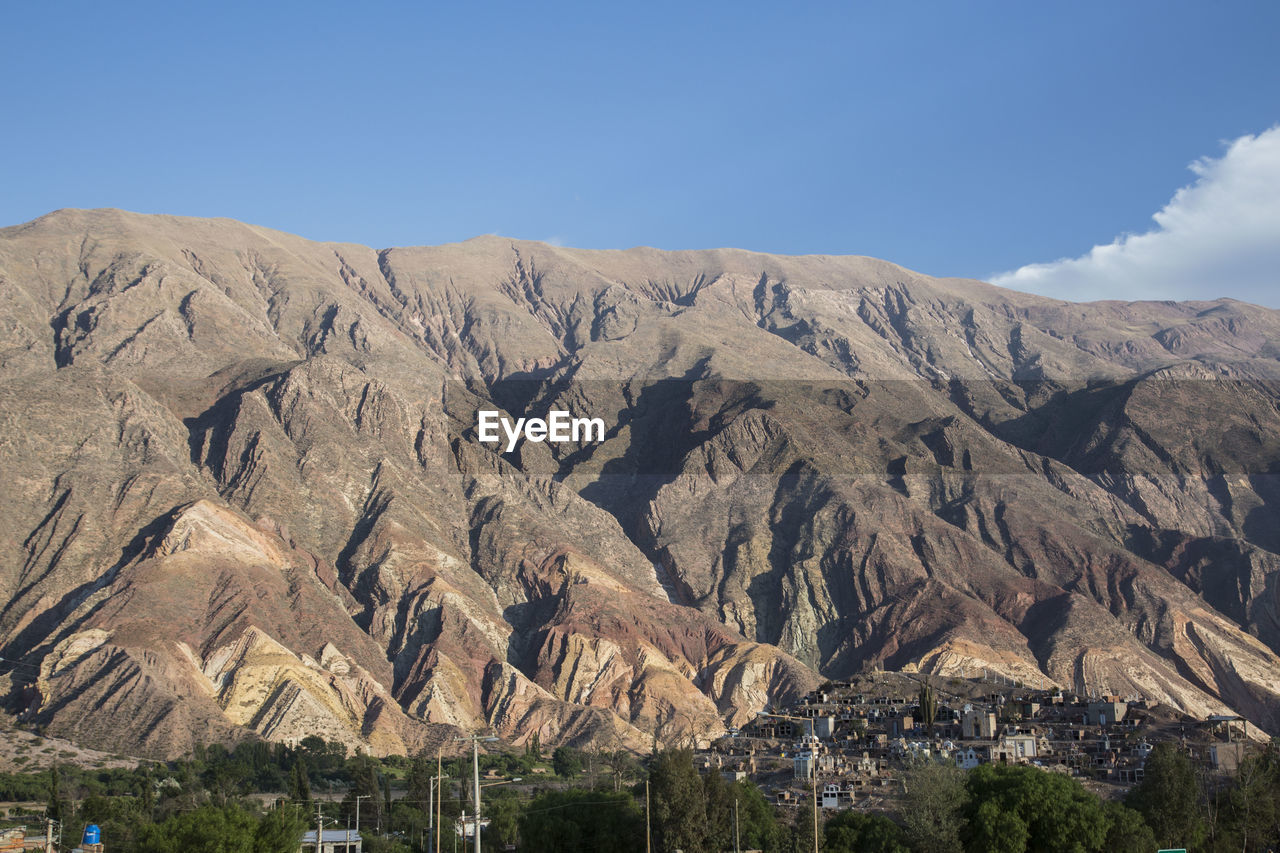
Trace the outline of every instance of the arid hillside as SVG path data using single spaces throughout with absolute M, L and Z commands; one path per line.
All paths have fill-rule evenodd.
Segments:
M 98 211 L 58 211 L 0 233 L 0 661 L 10 711 L 87 747 L 155 756 L 181 753 L 195 741 L 322 736 L 378 753 L 411 751 L 456 729 L 490 728 L 509 740 L 637 745 L 683 733 L 709 738 L 762 707 L 872 666 L 972 674 L 981 669 L 1093 693 L 1142 694 L 1199 716 L 1233 709 L 1274 734 L 1280 721 L 1280 313 L 1237 302 L 1068 304 L 964 280 L 935 279 L 862 257 L 785 257 L 741 252 L 583 251 L 488 236 L 449 246 L 381 250 L 308 240 L 235 222 Z M 476 440 L 478 410 L 524 417 L 560 410 L 605 420 L 605 441 L 524 442 L 513 451 Z

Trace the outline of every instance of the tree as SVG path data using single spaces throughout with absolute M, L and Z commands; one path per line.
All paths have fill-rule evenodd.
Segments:
M 356 798 L 361 797 L 359 809 L 360 826 L 365 827 L 373 827 L 376 834 L 381 832 L 385 812 L 382 788 L 375 763 L 367 756 L 361 755 L 355 760 L 352 772 L 352 780 L 353 786 L 343 800 L 341 814 L 342 818 L 354 826 L 357 813 Z
M 604 753 L 604 759 L 612 779 L 615 792 L 621 791 L 624 785 L 638 776 L 640 768 L 634 756 L 626 749 L 620 748 Z
M 969 851 L 1006 851 L 1020 853 L 1024 850 L 1051 850 L 1063 853 L 1085 853 L 1108 850 L 1106 843 L 1112 821 L 1101 800 L 1087 791 L 1077 782 L 1063 775 L 1044 771 L 1033 767 L 984 764 L 969 772 L 967 783 L 971 803 L 967 836 Z
M 254 853 L 296 853 L 300 838 L 307 827 L 299 809 L 285 807 L 276 809 L 270 812 L 259 822 L 254 834 L 253 847 Z
M 928 761 L 907 772 L 905 777 L 904 820 L 905 833 L 911 846 L 921 853 L 951 853 L 959 848 L 964 809 L 968 801 L 964 772 L 951 765 Z
M 1018 814 L 1006 811 L 993 799 L 979 804 L 967 825 L 968 844 L 967 849 L 984 853 L 1022 853 L 1026 852 L 1029 833 L 1026 823 Z
M 778 821 L 776 810 L 756 785 L 748 779 L 741 779 L 731 786 L 737 806 L 738 831 L 743 849 L 759 849 L 770 853 L 783 850 L 789 835 L 785 826 Z
M 583 765 L 581 753 L 572 747 L 560 746 L 554 752 L 552 758 L 553 769 L 557 776 L 568 779 L 575 777 L 581 772 Z
M 1107 833 L 1104 849 L 1110 853 L 1147 853 L 1157 848 L 1154 834 L 1138 812 L 1117 802 L 1106 802 L 1104 807 L 1110 820 L 1110 826 Z
M 101 829 L 103 838 L 107 840 L 111 850 L 129 850 L 134 848 L 139 830 L 152 822 L 150 812 L 144 809 L 140 798 L 131 796 L 90 795 L 81 802 L 77 825 L 97 824 Z M 75 840 L 80 835 L 71 827 L 64 827 L 63 837 Z
M 420 752 L 411 759 L 409 770 L 406 776 L 406 801 L 414 808 L 425 814 L 434 798 L 432 791 L 432 780 L 435 774 L 435 764 L 424 752 Z
M 702 777 L 705 814 L 706 845 L 709 850 L 716 851 L 733 849 L 733 791 L 721 773 L 712 770 Z
M 496 845 L 495 850 L 516 841 L 520 811 L 520 802 L 513 791 L 499 789 L 494 793 L 485 797 L 483 816 L 489 820 L 489 826 L 484 830 L 482 840 L 486 846 Z
M 918 700 L 920 708 L 921 723 L 928 732 L 928 736 L 932 739 L 937 712 L 937 701 L 930 677 L 926 675 L 918 695 Z
M 650 780 L 653 833 L 656 848 L 660 850 L 682 849 L 687 853 L 699 853 L 704 850 L 707 835 L 706 816 L 706 800 L 703 785 L 693 764 L 693 754 L 691 749 L 675 749 L 659 753 L 653 760 L 650 767 Z
M 222 806 L 207 804 L 193 811 L 175 814 L 163 822 L 144 828 L 139 835 L 138 853 L 255 853 L 256 833 L 258 823 L 252 815 L 239 806 L 234 804 Z M 297 845 L 296 835 L 291 843 Z
M 840 813 L 826 823 L 823 832 L 823 850 L 827 853 L 910 853 L 903 830 L 886 817 L 847 810 Z
M 1143 781 L 1132 790 L 1125 803 L 1140 813 L 1153 831 L 1160 846 L 1168 848 L 1198 846 L 1207 831 L 1198 808 L 1200 792 L 1195 773 L 1188 756 L 1172 743 L 1164 742 L 1155 745 L 1145 763 Z
M 791 829 L 791 837 L 790 850 L 796 853 L 808 853 L 812 851 L 815 840 L 814 826 L 816 817 L 809 801 L 808 805 L 802 804 L 796 811 L 796 820 Z M 812 793 L 813 787 L 811 783 L 804 786 L 805 794 L 802 800 L 806 800 Z
M 290 775 L 288 792 L 291 799 L 309 807 L 311 800 L 311 792 L 309 776 L 304 758 L 300 755 L 295 758 Z
M 1234 773 L 1226 790 L 1217 795 L 1219 820 L 1214 840 L 1219 844 L 1213 849 L 1246 850 L 1259 850 L 1280 847 L 1280 764 L 1273 746 L 1261 755 L 1249 758 L 1242 762 Z
M 403 842 L 398 840 L 384 838 L 373 835 L 365 835 L 363 839 L 362 849 L 367 853 L 411 853 L 410 847 Z
M 519 819 L 519 827 L 522 849 L 571 853 L 638 853 L 644 849 L 644 817 L 631 795 L 575 789 L 541 794 L 531 802 Z
M 49 793 L 46 813 L 49 819 L 60 822 L 64 821 L 68 815 L 61 788 L 61 768 L 55 764 L 50 771 Z

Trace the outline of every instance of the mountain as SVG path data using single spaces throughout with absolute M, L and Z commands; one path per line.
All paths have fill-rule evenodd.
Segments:
M 739 251 L 575 250 L 490 236 L 446 246 L 382 250 L 312 241 L 238 222 L 67 210 L 0 231 L 0 646 L 11 711 L 57 735 L 116 751 L 172 756 L 199 742 L 320 735 L 377 753 L 411 751 L 461 730 L 489 727 L 508 739 L 643 746 L 656 737 L 712 736 L 762 707 L 870 667 L 1004 676 L 1094 693 L 1141 694 L 1196 715 L 1236 710 L 1267 731 L 1280 730 L 1280 313 L 1238 302 L 1073 304 L 915 272 L 862 257 L 784 257 Z M 480 410 L 515 419 L 560 411 L 604 421 L 604 440 L 480 442 Z

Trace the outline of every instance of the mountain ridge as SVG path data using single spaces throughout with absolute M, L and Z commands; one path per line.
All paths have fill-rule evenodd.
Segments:
M 9 708 L 50 728 L 158 755 L 184 750 L 184 725 L 215 739 L 294 737 L 310 727 L 373 751 L 412 750 L 450 728 L 492 727 L 505 737 L 642 744 L 681 731 L 705 738 L 759 708 L 868 666 L 917 667 L 947 675 L 980 667 L 1089 692 L 1137 692 L 1201 715 L 1235 708 L 1264 729 L 1280 730 L 1280 543 L 1275 540 L 1280 312 L 1235 301 L 1072 304 L 919 273 L 862 256 L 779 256 L 741 251 L 577 250 L 491 236 L 443 246 L 381 249 L 312 241 L 240 222 L 62 210 L 0 232 L 1 473 L 6 479 L 0 650 L 43 667 L 35 682 L 10 672 Z M 609 430 L 600 444 L 528 444 L 503 455 L 474 440 L 477 408 L 537 413 L 553 407 L 603 417 Z M 121 705 L 90 731 L 83 719 L 124 695 L 164 712 L 144 725 L 118 725 L 136 711 Z M 182 618 L 178 589 L 200 591 Z

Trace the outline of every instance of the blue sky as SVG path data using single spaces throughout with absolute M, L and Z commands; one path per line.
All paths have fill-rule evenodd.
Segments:
M 384 246 L 450 242 L 486 232 L 592 248 L 732 246 L 771 252 L 868 254 L 932 274 L 982 277 L 1062 296 L 1235 296 L 1274 304 L 1263 269 L 1280 245 L 1280 201 L 1265 190 L 1256 269 L 1162 294 L 1171 260 L 1097 281 L 1089 252 L 1165 226 L 1152 221 L 1181 188 L 1214 179 L 1214 162 L 1257 195 L 1255 170 L 1280 176 L 1272 145 L 1257 144 L 1233 167 L 1231 144 L 1246 136 L 1269 142 L 1280 119 L 1280 4 L 1269 2 L 998 3 L 966 2 L 615 4 L 31 3 L 5 5 L 0 57 L 7 128 L 0 135 L 0 224 L 16 224 L 60 207 L 103 207 L 239 219 L 312 237 Z M 1066 273 L 1042 269 L 1061 258 L 1084 258 Z M 1215 184 L 1196 196 L 1221 200 Z

